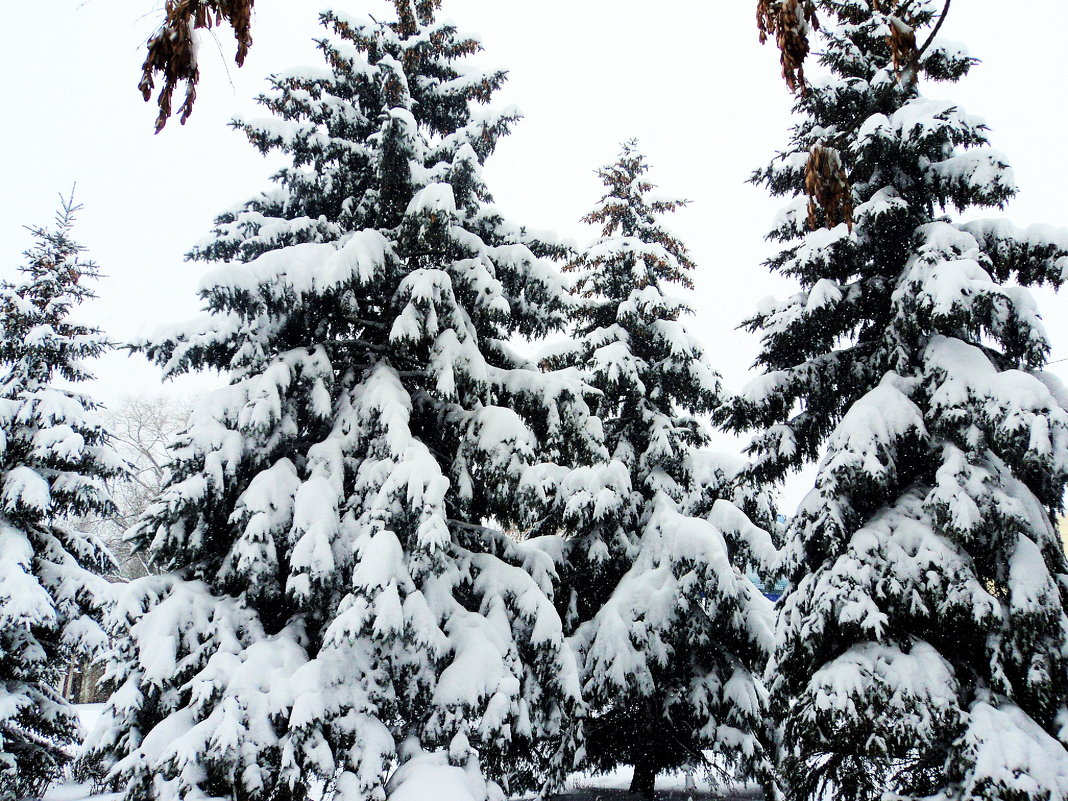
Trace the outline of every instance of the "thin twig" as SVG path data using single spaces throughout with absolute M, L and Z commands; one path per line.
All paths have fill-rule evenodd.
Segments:
M 932 43 L 937 35 L 945 19 L 951 4 L 951 0 L 947 0 L 937 23 L 926 41 L 917 53 L 916 62 L 918 64 L 924 53 Z

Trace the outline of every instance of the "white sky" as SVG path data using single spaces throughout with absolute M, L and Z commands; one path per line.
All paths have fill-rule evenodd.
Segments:
M 514 221 L 585 241 L 589 234 L 577 221 L 601 195 L 594 169 L 614 158 L 623 139 L 638 137 L 662 192 L 689 198 L 693 204 L 675 216 L 674 229 L 690 247 L 699 267 L 691 327 L 732 390 L 741 387 L 757 348 L 756 338 L 734 328 L 767 294 L 787 294 L 791 286 L 759 266 L 769 249 L 763 238 L 780 204 L 744 180 L 786 142 L 791 100 L 780 78 L 775 47 L 757 43 L 753 0 L 539 0 L 444 0 L 443 15 L 482 35 L 486 51 L 479 60 L 508 68 L 511 77 L 497 104 L 517 103 L 527 116 L 487 165 L 486 177 L 499 205 Z M 251 51 L 243 69 L 232 65 L 233 42 L 227 27 L 201 46 L 202 79 L 193 116 L 184 127 L 172 120 L 159 137 L 152 134 L 156 103 L 145 104 L 136 90 L 145 41 L 161 17 L 162 0 L 6 0 L 0 35 L 0 140 L 4 191 L 0 192 L 0 277 L 11 278 L 30 239 L 20 225 L 50 222 L 58 195 L 77 181 L 77 198 L 85 207 L 75 234 L 109 277 L 98 284 L 100 299 L 85 312 L 117 341 L 193 315 L 199 310 L 194 288 L 206 265 L 182 262 L 182 253 L 207 232 L 214 214 L 266 186 L 271 165 L 226 124 L 232 115 L 264 116 L 252 101 L 270 72 L 320 62 L 310 39 L 318 35 L 317 12 L 330 0 L 257 0 Z M 1017 0 L 1008 14 L 1003 0 L 957 0 L 942 31 L 943 38 L 964 42 L 982 62 L 962 84 L 928 86 L 925 94 L 949 97 L 989 122 L 993 145 L 1008 155 L 1022 192 L 1004 214 L 1018 224 L 1045 223 L 1067 227 L 1068 60 L 1063 59 L 1063 31 L 1068 29 L 1068 5 L 1058 0 Z M 104 398 L 161 391 L 158 372 L 141 359 L 115 355 L 100 364 L 97 392 Z M 1054 345 L 1054 358 L 1068 358 L 1068 298 L 1037 292 Z M 384 0 L 333 0 L 336 9 L 390 18 Z M 183 393 L 219 382 L 206 376 L 168 389 Z M 1068 362 L 1052 368 L 1068 379 Z

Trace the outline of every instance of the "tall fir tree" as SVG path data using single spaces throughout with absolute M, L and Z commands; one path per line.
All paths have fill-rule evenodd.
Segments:
M 142 346 L 170 374 L 210 367 L 229 374 L 229 386 L 205 399 L 175 446 L 169 485 L 132 534 L 169 573 L 134 582 L 111 620 L 115 641 L 108 672 L 114 691 L 92 750 L 129 801 L 199 798 L 302 799 L 319 788 L 337 800 L 382 799 L 422 776 L 463 788 L 473 800 L 557 786 L 574 764 L 580 703 L 577 669 L 552 600 L 551 563 L 502 533 L 529 512 L 517 499 L 524 475 L 541 461 L 598 457 L 597 428 L 584 403 L 587 388 L 573 371 L 543 374 L 509 344 L 562 326 L 565 292 L 552 265 L 536 254 L 553 251 L 497 213 L 479 171 L 517 114 L 478 108 L 504 80 L 504 73 L 467 69 L 462 60 L 480 44 L 437 17 L 435 0 L 395 0 L 398 20 L 383 24 L 326 12 L 321 20 L 335 34 L 319 43 L 330 69 L 286 73 L 263 102 L 282 119 L 241 125 L 255 144 L 291 156 L 274 189 L 225 216 L 193 256 L 223 262 L 200 285 L 208 316 Z
M 1068 273 L 1068 231 L 1036 226 L 1022 231 L 1001 220 L 960 218 L 1005 203 L 1016 190 L 1005 158 L 988 147 L 985 125 L 950 102 L 921 95 L 921 80 L 952 82 L 964 76 L 975 62 L 960 49 L 933 38 L 948 5 L 927 0 L 824 0 L 761 4 L 795 21 L 819 15 L 819 59 L 826 76 L 800 87 L 790 145 L 753 178 L 777 196 L 793 197 L 770 236 L 785 246 L 767 265 L 801 284 L 796 296 L 763 305 L 745 325 L 761 335 L 760 375 L 719 416 L 734 429 L 752 431 L 753 479 L 776 483 L 809 462 L 819 461 L 816 481 L 789 525 L 786 563 L 791 580 L 779 612 L 776 649 L 769 671 L 788 798 L 876 799 L 885 793 L 948 799 L 1062 799 L 1068 796 L 1068 564 L 1055 526 L 1068 476 L 1068 393 L 1043 367 L 1051 350 L 1028 285 L 1061 285 Z M 784 38 L 784 69 L 807 50 Z
M 112 505 L 105 482 L 124 473 L 124 462 L 111 447 L 92 399 L 70 387 L 91 377 L 86 363 L 110 347 L 99 330 L 71 321 L 73 308 L 94 295 L 88 284 L 99 274 L 70 234 L 79 207 L 65 200 L 52 228 L 30 228 L 35 243 L 25 253 L 21 281 L 0 285 L 0 801 L 40 795 L 67 763 L 81 734 L 77 716 L 55 687 L 71 659 L 92 656 L 106 643 L 100 620 L 109 585 L 101 576 L 113 566 L 106 549 L 98 539 L 71 528 L 75 516 L 109 513 Z
M 770 605 L 731 560 L 766 559 L 775 552 L 768 534 L 754 525 L 729 499 L 741 491 L 731 485 L 735 469 L 699 449 L 708 444 L 707 430 L 695 415 L 708 413 L 721 402 L 720 381 L 680 319 L 691 311 L 670 290 L 691 287 L 693 263 L 684 245 L 664 227 L 659 218 L 683 205 L 681 201 L 652 198 L 647 165 L 635 142 L 628 142 L 615 162 L 599 171 L 607 192 L 584 222 L 602 226 L 602 236 L 567 267 L 576 273 L 574 339 L 551 354 L 550 364 L 578 367 L 599 393 L 592 407 L 602 422 L 608 454 L 602 462 L 574 469 L 554 468 L 541 476 L 545 491 L 558 497 L 559 515 L 542 521 L 571 533 L 537 541 L 556 554 L 560 585 L 557 598 L 580 659 L 584 697 L 590 707 L 586 727 L 586 766 L 598 772 L 633 765 L 632 790 L 652 799 L 657 774 L 668 769 L 716 767 L 767 782 L 770 776 L 765 732 L 766 694 L 760 679 L 771 642 Z

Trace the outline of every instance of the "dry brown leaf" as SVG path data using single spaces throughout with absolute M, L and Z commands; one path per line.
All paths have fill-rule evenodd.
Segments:
M 891 51 L 893 66 L 896 74 L 907 76 L 914 81 L 917 75 L 918 67 L 918 48 L 914 29 L 898 17 L 892 16 L 888 20 L 890 31 L 887 41 Z
M 147 53 L 139 88 L 146 102 L 152 97 L 157 73 L 163 75 L 163 85 L 158 97 L 159 114 L 155 126 L 156 133 L 161 132 L 172 112 L 172 100 L 175 87 L 184 80 L 186 86 L 185 98 L 178 110 L 183 125 L 192 112 L 199 75 L 194 31 L 198 29 L 210 29 L 227 21 L 233 29 L 238 45 L 235 62 L 242 65 L 252 42 L 251 33 L 251 18 L 254 0 L 166 0 L 164 22 L 148 42 Z
M 757 19 L 760 43 L 764 43 L 773 35 L 781 55 L 782 74 L 791 92 L 808 93 L 804 73 L 804 61 L 810 50 L 808 34 L 810 28 L 819 29 L 814 2 L 810 0 L 758 0 Z
M 853 225 L 852 190 L 839 153 L 835 148 L 815 144 L 811 150 L 806 164 L 804 186 L 809 199 L 808 208 L 808 226 L 813 231 L 820 227 L 832 228 L 844 221 L 851 232 Z
M 898 0 L 869 0 L 873 11 L 887 15 L 886 21 L 890 31 L 886 39 L 887 44 L 890 49 L 893 67 L 896 74 L 914 82 L 917 78 L 919 51 L 913 24 L 907 20 L 910 2 L 902 3 Z

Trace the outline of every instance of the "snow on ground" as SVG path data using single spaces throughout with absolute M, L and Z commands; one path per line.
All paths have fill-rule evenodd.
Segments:
M 763 797 L 762 792 L 754 786 L 741 786 L 713 788 L 701 774 L 695 774 L 690 782 L 682 772 L 660 775 L 657 781 L 657 797 L 659 801 L 736 801 L 760 801 Z M 630 768 L 624 768 L 603 775 L 575 774 L 569 779 L 565 791 L 553 797 L 553 801 L 629 801 L 634 797 L 628 791 L 630 780 Z M 93 795 L 88 784 L 68 782 L 54 785 L 45 795 L 42 801 L 121 801 L 122 793 L 109 793 Z M 95 725 L 103 709 L 104 704 L 86 704 L 77 706 L 82 726 L 87 732 Z M 524 796 L 524 800 L 534 796 Z
M 105 707 L 105 703 L 77 704 L 76 708 L 80 722 L 86 733 L 92 730 L 96 725 Z
M 120 801 L 123 793 L 108 793 L 97 795 L 91 794 L 89 784 L 71 782 L 54 785 L 44 794 L 44 801 L 86 801 L 90 799 L 94 801 Z
M 659 801 L 724 801 L 728 799 L 740 801 L 761 801 L 764 793 L 754 785 L 712 786 L 700 772 L 693 775 L 690 781 L 683 772 L 659 774 L 656 783 L 656 794 Z M 635 797 L 628 790 L 631 779 L 631 768 L 616 769 L 609 773 L 600 775 L 576 774 L 569 779 L 565 791 L 554 797 L 554 801 L 629 801 Z

